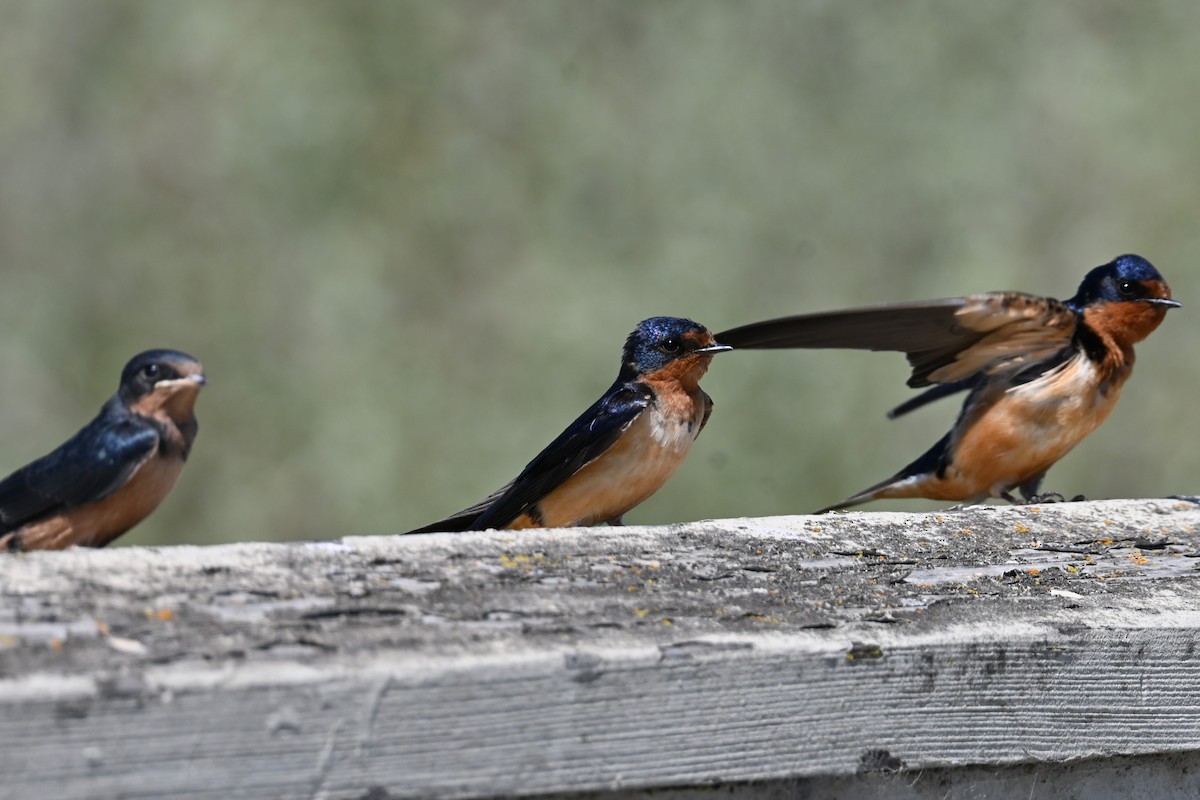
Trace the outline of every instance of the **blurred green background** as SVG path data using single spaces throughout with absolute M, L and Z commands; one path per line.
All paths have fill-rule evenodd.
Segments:
M 0 319 L 0 469 L 6 472 L 50 450 L 90 418 L 115 388 L 123 362 L 145 347 L 178 347 L 204 360 L 211 382 L 199 400 L 200 436 L 176 492 L 122 544 L 316 538 L 403 531 L 468 505 L 509 479 L 613 381 L 623 338 L 641 318 L 661 314 L 689 316 L 717 330 L 771 316 L 851 305 L 1012 289 L 1069 297 L 1086 270 L 1130 250 L 1156 263 L 1184 304 L 1140 350 L 1137 373 L 1110 421 L 1051 472 L 1045 488 L 1097 498 L 1197 492 L 1200 454 L 1193 441 L 1200 289 L 1193 259 L 1200 248 L 1200 6 L 1190 2 L 990 3 L 599 2 L 489 3 L 6 0 L 0 7 Z M 810 511 L 890 475 L 939 438 L 958 412 L 951 400 L 892 423 L 883 414 L 910 395 L 898 354 L 757 352 L 719 355 L 704 383 L 717 411 L 687 463 L 660 493 L 626 517 L 631 524 Z M 874 509 L 937 507 L 912 501 L 873 504 Z

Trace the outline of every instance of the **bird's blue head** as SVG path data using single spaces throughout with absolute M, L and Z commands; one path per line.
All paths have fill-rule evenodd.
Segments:
M 1114 303 L 1133 302 L 1159 306 L 1164 309 L 1181 305 L 1172 299 L 1169 287 L 1157 269 L 1145 259 L 1128 253 L 1089 271 L 1081 283 L 1075 296 L 1064 302 L 1075 310 L 1081 312 L 1085 307 L 1100 303 Z
M 705 326 L 688 319 L 673 317 L 654 317 L 641 322 L 626 340 L 622 361 L 622 376 L 626 378 L 650 375 L 678 363 L 681 376 L 697 368 L 702 376 L 712 355 L 732 348 L 717 343 L 714 336 Z
M 1181 305 L 1172 299 L 1169 287 L 1157 269 L 1146 260 L 1136 255 L 1123 255 L 1109 263 L 1095 268 L 1086 275 L 1076 295 L 1065 304 L 1081 315 L 1087 329 L 1124 347 L 1129 347 L 1145 338 L 1161 324 L 1168 309 Z

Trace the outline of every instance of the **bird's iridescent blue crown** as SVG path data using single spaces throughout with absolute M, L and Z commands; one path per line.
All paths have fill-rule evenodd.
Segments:
M 623 369 L 631 369 L 639 375 L 649 374 L 663 367 L 680 356 L 693 352 L 711 338 L 711 334 L 705 326 L 688 319 L 663 316 L 650 318 L 641 322 L 627 338 L 623 354 Z
M 1076 311 L 1080 311 L 1085 307 L 1096 303 L 1142 301 L 1153 298 L 1169 297 L 1169 290 L 1161 274 L 1149 261 L 1137 255 L 1126 254 L 1089 271 L 1081 283 L 1075 296 L 1064 302 Z

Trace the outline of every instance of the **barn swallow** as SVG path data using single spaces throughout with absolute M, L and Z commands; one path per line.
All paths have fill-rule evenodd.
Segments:
M 671 317 L 656 317 L 642 321 L 627 339 L 616 383 L 525 467 L 518 477 L 480 503 L 408 533 L 467 530 L 586 526 L 602 523 L 621 524 L 622 515 L 657 492 L 679 467 L 711 414 L 712 400 L 698 385 L 714 354 L 732 349 L 718 342 L 707 328 L 690 320 Z
M 1103 422 L 1114 407 L 1134 364 L 1133 345 L 1147 337 L 1163 320 L 1168 309 L 1179 306 L 1157 269 L 1138 255 L 1124 255 L 1087 273 L 1074 297 L 1064 301 L 1013 292 L 996 292 L 928 302 L 877 306 L 789 317 L 751 324 L 718 334 L 719 340 L 736 348 L 845 348 L 905 352 L 912 369 L 909 387 L 933 387 L 889 412 L 892 419 L 942 397 L 966 390 L 968 394 L 954 427 L 928 451 L 892 477 L 817 513 L 884 498 L 914 498 L 974 502 L 991 496 L 1018 503 L 1012 492 L 1017 489 L 1027 503 L 1063 498 L 1056 493 L 1038 494 L 1046 471 Z
M 199 391 L 206 381 L 201 363 L 190 356 L 173 350 L 151 350 L 135 356 L 123 369 L 118 392 L 104 404 L 98 416 L 53 452 L 25 466 L 0 481 L 0 550 L 63 549 L 72 545 L 103 547 L 149 515 L 171 491 L 189 454 L 198 426 L 192 411 Z

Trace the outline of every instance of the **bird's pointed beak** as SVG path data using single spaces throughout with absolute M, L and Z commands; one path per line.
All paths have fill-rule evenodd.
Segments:
M 194 385 L 198 388 L 206 385 L 207 381 L 206 376 L 202 373 L 192 373 L 173 380 L 159 382 L 156 387 L 184 387 Z
M 1176 308 L 1181 307 L 1181 303 L 1173 299 L 1167 298 L 1144 298 L 1143 301 L 1151 304 L 1164 306 L 1170 308 Z
M 699 348 L 692 352 L 696 353 L 711 354 L 733 350 L 733 347 L 714 342 L 714 344 Z

